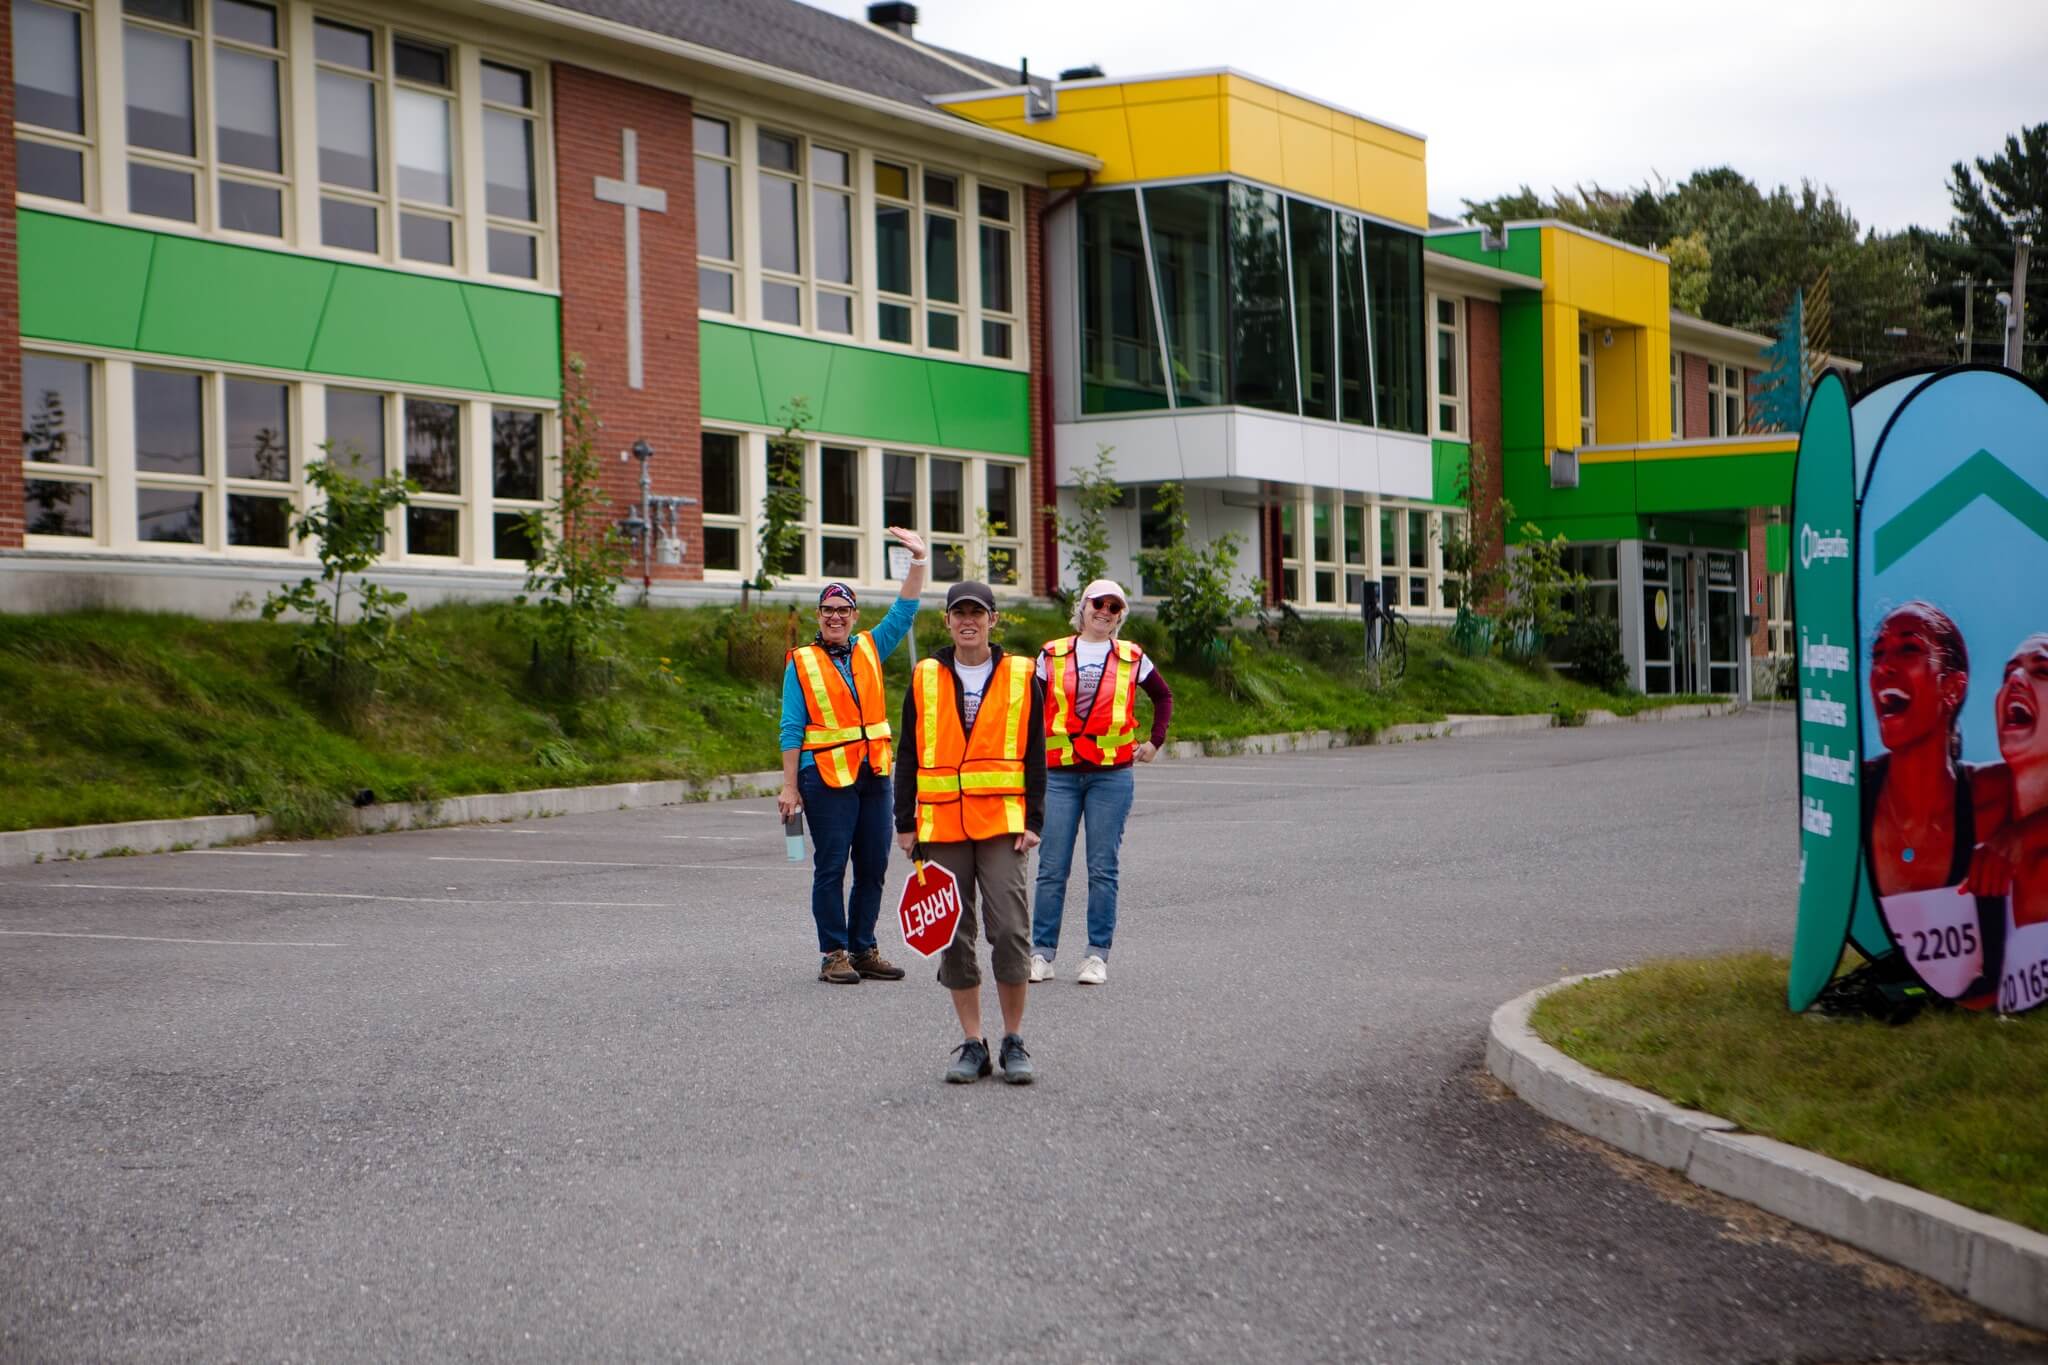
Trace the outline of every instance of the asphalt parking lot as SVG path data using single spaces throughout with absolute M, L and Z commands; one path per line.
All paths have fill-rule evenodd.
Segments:
M 911 978 L 836 988 L 817 983 L 806 866 L 790 865 L 768 800 L 0 870 L 0 1356 L 9 1359 L 700 1359 L 2041 1360 L 2047 1348 L 1958 1303 L 1708 1199 L 1679 1200 L 1503 1097 L 1479 1072 L 1486 1017 L 1502 1000 L 1560 976 L 1665 955 L 1788 943 L 1796 859 L 1793 718 L 1769 708 L 1734 717 L 1271 757 L 1162 763 L 1143 770 L 1125 845 L 1123 914 L 1106 987 L 1074 985 L 1086 885 L 1076 870 L 1058 980 L 1033 988 L 1025 1030 L 1043 1077 L 1035 1088 L 940 1085 L 953 1034 L 949 1001 L 891 928 L 901 861 L 885 898 L 883 943 Z

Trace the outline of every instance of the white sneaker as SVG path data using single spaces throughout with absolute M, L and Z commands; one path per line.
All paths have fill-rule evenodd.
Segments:
M 1034 953 L 1030 960 L 1029 982 L 1033 984 L 1054 979 L 1054 964 L 1044 956 Z
M 1091 954 L 1084 958 L 1077 974 L 1077 984 L 1094 985 L 1104 984 L 1106 980 L 1106 961 L 1099 956 Z

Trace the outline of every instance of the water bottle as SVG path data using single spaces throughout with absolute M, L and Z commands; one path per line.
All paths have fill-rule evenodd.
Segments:
M 801 863 L 805 858 L 805 849 L 802 812 L 800 808 L 791 813 L 785 822 L 784 827 L 787 858 L 792 863 Z

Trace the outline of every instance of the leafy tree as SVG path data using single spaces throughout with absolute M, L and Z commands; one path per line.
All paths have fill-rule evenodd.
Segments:
M 1483 443 L 1474 442 L 1456 482 L 1456 498 L 1466 509 L 1461 531 L 1444 534 L 1441 548 L 1446 603 L 1461 615 L 1488 609 L 1496 601 L 1506 581 L 1505 556 L 1506 534 L 1514 516 L 1513 505 L 1504 497 L 1493 496 L 1493 459 Z
M 1238 593 L 1235 582 L 1241 536 L 1229 531 L 1200 546 L 1191 541 L 1183 491 L 1178 483 L 1165 483 L 1158 489 L 1154 506 L 1166 524 L 1169 540 L 1165 547 L 1141 551 L 1137 557 L 1145 574 L 1156 586 L 1160 596 L 1159 617 L 1174 644 L 1176 659 L 1217 661 L 1228 644 L 1226 632 L 1236 619 L 1256 610 L 1263 595 L 1263 583 L 1254 580 L 1247 595 Z
M 1123 500 L 1123 491 L 1114 478 L 1113 446 L 1099 444 L 1094 467 L 1077 471 L 1075 500 L 1078 512 L 1069 518 L 1053 504 L 1047 504 L 1042 511 L 1052 521 L 1056 538 L 1066 549 L 1074 584 L 1058 586 L 1054 591 L 1063 608 L 1070 609 L 1074 594 L 1091 581 L 1108 576 L 1108 553 L 1110 538 L 1106 514 Z
M 390 513 L 406 505 L 419 486 L 397 473 L 366 479 L 359 452 L 348 446 L 346 467 L 337 463 L 332 445 L 322 446 L 327 458 L 307 463 L 304 480 L 313 494 L 306 509 L 294 516 L 289 530 L 297 540 L 314 540 L 322 571 L 317 579 L 309 577 L 268 594 L 260 611 L 264 620 L 275 620 L 290 611 L 306 618 L 293 644 L 301 675 L 323 687 L 331 701 L 345 704 L 368 699 L 381 667 L 403 653 L 398 614 L 408 595 L 370 581 L 363 575 L 381 554 Z
M 1960 160 L 1953 165 L 1949 188 L 1955 212 L 1954 249 L 1945 262 L 1963 277 L 1975 279 L 1996 290 L 2010 290 L 2016 235 L 2030 232 L 2035 246 L 2029 279 L 2023 371 L 2035 378 L 2048 378 L 2048 145 L 2048 121 L 2008 136 L 1999 155 L 1974 159 L 1974 168 Z M 1978 335 L 1997 326 L 1998 310 L 1980 288 L 1975 308 Z M 1951 316 L 1961 319 L 1959 294 Z M 1979 358 L 2002 355 L 2002 348 Z
M 750 587 L 764 592 L 772 589 L 780 576 L 801 573 L 803 542 L 802 520 L 808 503 L 803 492 L 803 463 L 807 446 L 802 434 L 813 420 L 806 398 L 794 397 L 784 406 L 782 430 L 767 443 L 767 489 L 763 496 L 762 521 L 758 533 L 757 571 Z
M 1563 636 L 1574 619 L 1566 600 L 1585 589 L 1586 576 L 1565 569 L 1562 556 L 1569 539 L 1563 532 L 1545 541 L 1538 526 L 1529 521 L 1521 527 L 1524 539 L 1507 562 L 1507 598 L 1501 612 L 1503 648 L 1512 656 L 1527 662 L 1539 656 L 1546 641 Z
M 532 650 L 536 674 L 550 673 L 571 691 L 580 687 L 623 626 L 623 612 L 616 595 L 628 548 L 608 512 L 609 500 L 601 489 L 595 435 L 602 425 L 593 417 L 583 359 L 571 356 L 563 409 L 559 491 L 551 506 L 525 514 L 523 527 L 531 552 L 524 589 L 515 601 L 538 608 Z

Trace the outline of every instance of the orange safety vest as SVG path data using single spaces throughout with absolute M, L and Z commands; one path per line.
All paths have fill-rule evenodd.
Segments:
M 1021 655 L 1004 655 L 992 671 L 970 734 L 962 732 L 957 677 L 935 657 L 921 660 L 913 671 L 912 694 L 916 725 L 918 841 L 928 843 L 954 843 L 1025 832 L 1025 758 L 1033 665 Z
M 1114 766 L 1132 758 L 1137 742 L 1135 710 L 1136 681 L 1143 652 L 1135 643 L 1115 639 L 1085 722 L 1080 719 L 1078 710 L 1079 672 L 1076 635 L 1046 643 L 1042 652 L 1047 660 L 1046 753 L 1048 768 L 1079 765 Z
M 804 690 L 807 720 L 802 748 L 811 753 L 824 782 L 832 788 L 845 788 L 855 783 L 863 758 L 879 777 L 891 772 L 891 728 L 886 718 L 886 699 L 880 658 L 869 632 L 858 632 L 853 639 L 851 666 L 856 686 L 851 688 L 826 651 L 816 643 L 792 649 L 790 656 Z

